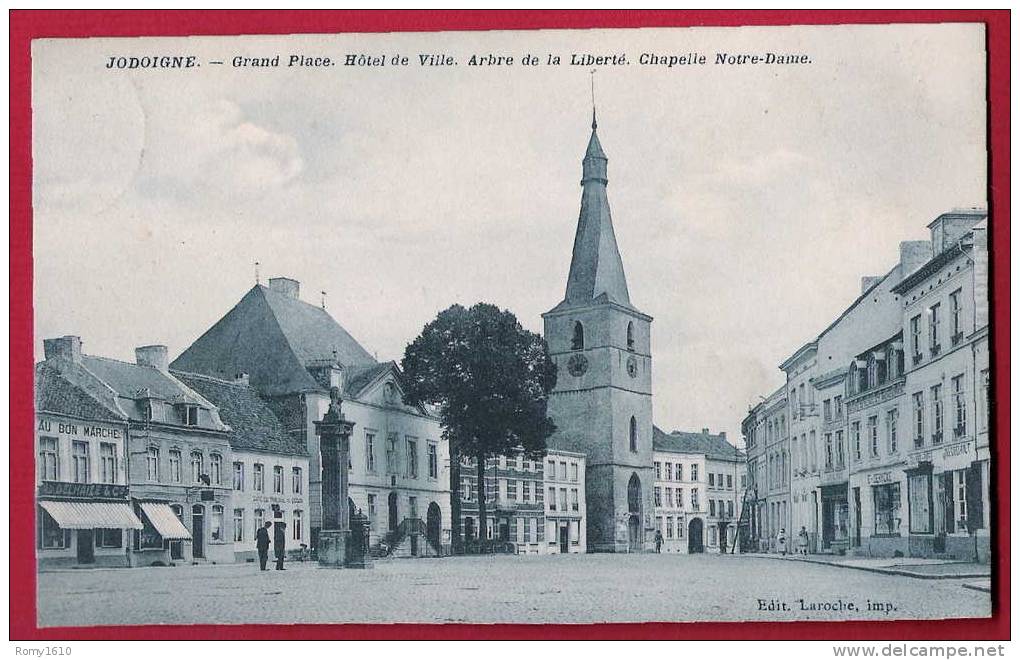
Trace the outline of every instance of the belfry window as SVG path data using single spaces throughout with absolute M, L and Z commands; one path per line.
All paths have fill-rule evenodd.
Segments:
M 635 345 L 633 323 L 629 322 L 627 326 L 626 336 L 627 346 L 628 351 L 635 351 Z
M 636 418 L 632 416 L 630 420 L 629 434 L 630 438 L 630 451 L 635 452 L 637 451 L 638 437 Z
M 584 350 L 584 330 L 582 324 L 577 320 L 574 325 L 573 334 L 571 345 L 572 350 Z

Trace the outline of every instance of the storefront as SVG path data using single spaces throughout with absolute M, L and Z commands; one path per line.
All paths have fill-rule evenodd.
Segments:
M 192 560 L 194 554 L 191 546 L 192 536 L 184 522 L 184 510 L 182 505 L 173 505 L 166 501 L 156 500 L 135 500 L 134 507 L 143 526 L 134 534 L 133 549 L 134 565 L 143 566 L 167 566 Z
M 855 554 L 877 557 L 905 556 L 908 552 L 907 536 L 904 531 L 905 499 L 905 482 L 902 469 L 890 467 L 881 467 L 851 476 L 851 546 Z
M 944 446 L 936 451 L 919 452 L 910 457 L 910 466 L 907 470 L 909 519 L 909 554 L 915 557 L 942 557 L 969 560 L 987 555 L 988 539 L 984 521 L 984 503 L 986 488 L 986 462 L 977 460 L 971 439 Z
M 130 566 L 127 545 L 130 531 L 142 529 L 142 524 L 129 505 L 127 486 L 111 484 L 75 483 L 43 481 L 38 488 L 37 527 L 38 568 L 81 567 L 95 566 L 112 567 Z
M 848 497 L 848 482 L 821 487 L 822 507 L 822 551 L 843 554 L 847 551 L 849 542 L 850 520 Z

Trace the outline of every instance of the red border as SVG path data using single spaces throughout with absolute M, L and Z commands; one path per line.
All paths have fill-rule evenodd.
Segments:
M 992 619 L 912 622 L 668 623 L 573 625 L 263 625 L 125 626 L 39 629 L 36 625 L 34 551 L 22 538 L 10 539 L 10 638 L 30 640 L 94 639 L 719 639 L 1009 639 L 1009 378 L 1009 85 L 1009 10 L 883 11 L 403 11 L 10 11 L 10 418 L 10 529 L 33 530 L 33 471 L 32 428 L 33 346 L 31 188 L 31 39 L 49 37 L 157 36 L 517 29 L 566 29 L 681 26 L 788 25 L 793 24 L 981 22 L 987 25 L 988 62 L 990 210 L 992 214 L 993 363 L 1004 367 L 995 370 L 997 451 L 993 465 L 998 506 L 994 540 L 999 563 L 993 576 L 994 614 Z

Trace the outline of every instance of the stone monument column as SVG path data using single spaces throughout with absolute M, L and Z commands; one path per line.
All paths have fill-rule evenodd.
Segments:
M 314 422 L 320 441 L 320 451 L 322 470 L 321 492 L 322 524 L 318 538 L 318 561 L 321 566 L 336 568 L 345 567 L 350 531 L 348 493 L 350 438 L 355 423 L 343 418 L 339 388 L 333 387 L 330 392 L 331 404 L 322 420 Z

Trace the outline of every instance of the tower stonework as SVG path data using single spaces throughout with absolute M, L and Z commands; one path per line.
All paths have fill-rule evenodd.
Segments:
M 545 338 L 558 369 L 558 382 L 550 397 L 548 411 L 558 429 L 548 443 L 551 448 L 582 452 L 587 456 L 586 494 L 588 551 L 594 552 L 642 551 L 650 542 L 653 531 L 652 414 L 650 332 L 651 317 L 637 310 L 630 302 L 623 266 L 614 234 L 607 194 L 607 159 L 600 144 L 593 115 L 592 132 L 583 162 L 581 206 L 564 300 L 543 316 Z

